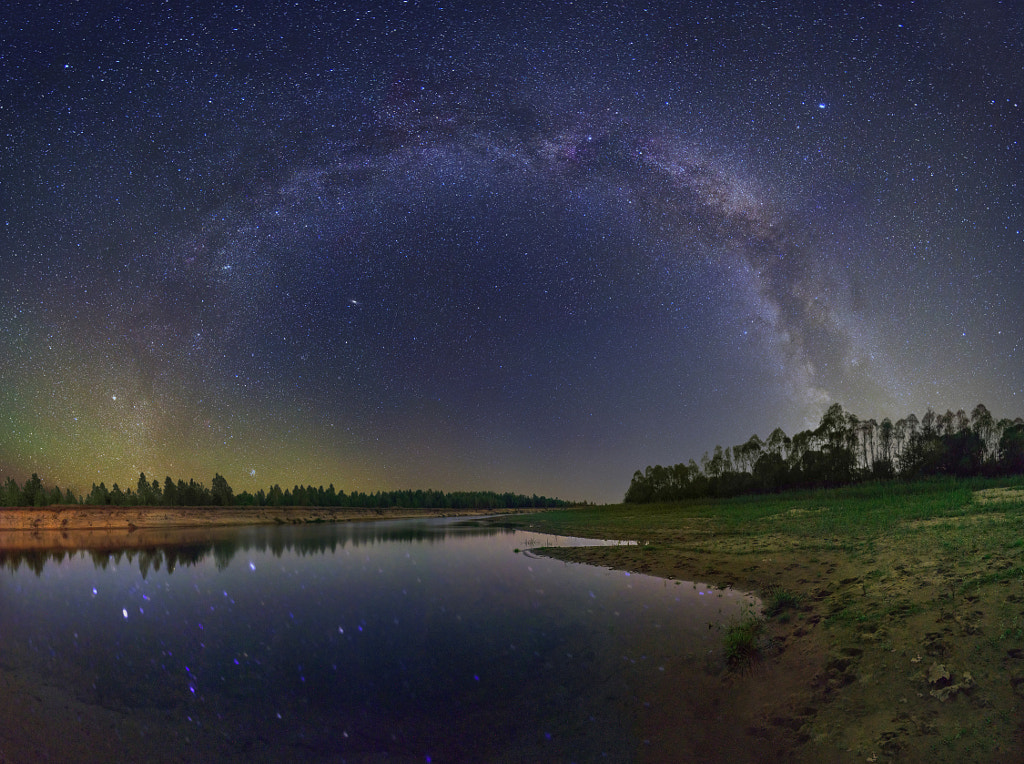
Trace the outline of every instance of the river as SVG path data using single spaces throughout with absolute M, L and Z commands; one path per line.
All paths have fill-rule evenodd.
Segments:
M 604 543 L 475 525 L 462 520 L 438 519 L 211 530 L 209 541 L 143 548 L 0 554 L 0 761 L 495 761 L 631 761 L 641 758 L 652 719 L 672 718 L 663 707 L 667 687 L 686 693 L 696 677 L 721 669 L 722 625 L 753 605 L 749 596 L 727 590 L 557 561 L 534 554 L 536 547 Z

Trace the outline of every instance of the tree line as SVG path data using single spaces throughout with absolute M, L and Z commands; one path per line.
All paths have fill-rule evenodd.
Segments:
M 565 507 L 571 505 L 568 501 L 543 496 L 485 491 L 444 492 L 433 490 L 408 490 L 346 493 L 329 484 L 328 488 L 298 485 L 286 490 L 276 484 L 266 490 L 260 489 L 254 494 L 244 490 L 236 495 L 224 477 L 216 473 L 209 487 L 191 478 L 187 483 L 180 479 L 176 482 L 168 475 L 162 484 L 156 479 L 150 481 L 144 473 L 140 473 L 136 486 L 122 489 L 116 482 L 108 489 L 104 482 L 93 484 L 88 494 L 77 497 L 69 487 L 63 491 L 57 486 L 47 488 L 39 476 L 34 473 L 22 486 L 10 476 L 0 488 L 0 506 L 18 507 L 63 505 L 134 506 L 181 506 L 196 507 L 239 506 L 368 508 L 493 509 Z
M 911 479 L 935 475 L 990 476 L 1024 473 L 1024 418 L 996 420 L 984 404 L 978 404 L 969 415 L 962 410 L 938 414 L 930 409 L 919 419 L 914 413 L 893 423 L 889 418 L 860 420 L 837 403 L 828 408 L 817 427 L 788 436 L 778 427 L 763 441 L 756 433 L 745 443 L 725 448 L 716 446 L 711 456 L 705 453 L 699 464 L 693 460 L 667 467 L 657 465 L 635 472 L 625 496 L 626 503 L 643 503 L 705 497 L 774 492 L 791 489 L 840 486 L 864 480 Z

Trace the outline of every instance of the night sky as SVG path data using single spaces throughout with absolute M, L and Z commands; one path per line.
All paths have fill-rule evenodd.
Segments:
M 92 481 L 134 486 L 138 474 L 209 481 L 219 471 L 235 489 L 331 483 L 343 491 L 409 488 L 511 491 L 599 501 L 620 501 L 635 468 L 680 462 L 782 426 L 789 434 L 816 424 L 830 402 L 876 419 L 986 404 L 997 418 L 1024 415 L 1024 7 L 1019 1 L 842 3 L 803 2 L 519 3 L 398 2 L 214 4 L 14 3 L 0 9 L 0 478 L 39 473 L 45 481 L 87 492 Z

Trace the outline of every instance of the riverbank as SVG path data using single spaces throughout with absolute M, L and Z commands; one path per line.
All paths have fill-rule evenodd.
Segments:
M 0 550 L 12 551 L 141 548 L 186 540 L 191 536 L 197 540 L 208 539 L 212 528 L 248 525 L 329 523 L 414 518 L 480 516 L 516 513 L 514 509 L 487 510 L 473 509 L 388 509 L 297 507 L 108 507 L 68 505 L 39 508 L 0 508 Z
M 795 604 L 765 618 L 758 656 L 749 667 L 710 677 L 696 701 L 686 689 L 666 680 L 654 705 L 665 708 L 664 718 L 645 729 L 647 760 L 859 762 L 906 761 L 1021 761 L 1024 741 L 1024 553 L 1020 530 L 1024 515 L 1024 488 L 1019 484 L 949 481 L 852 487 L 838 490 L 667 505 L 628 505 L 559 511 L 502 519 L 502 523 L 544 531 L 639 541 L 637 546 L 543 549 L 550 557 L 677 579 L 731 586 Z

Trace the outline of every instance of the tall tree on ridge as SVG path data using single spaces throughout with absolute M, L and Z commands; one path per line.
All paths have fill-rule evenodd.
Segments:
M 972 429 L 982 440 L 985 443 L 987 459 L 993 457 L 996 445 L 993 440 L 993 436 L 996 427 L 996 423 L 992 414 L 983 404 L 978 403 L 972 411 L 970 416 Z

